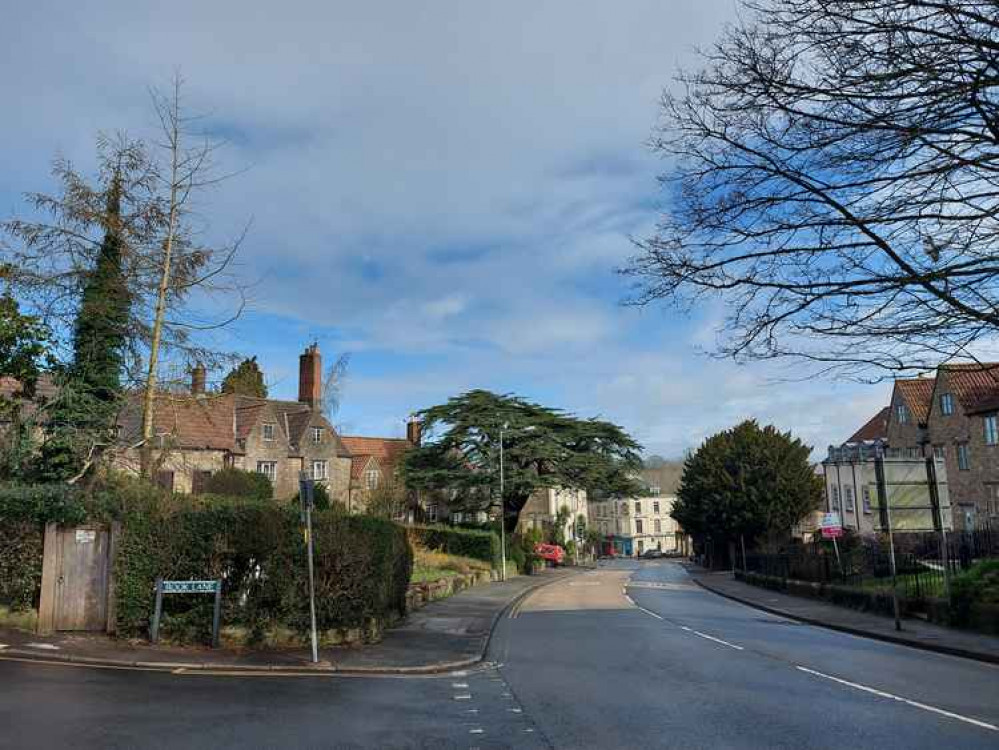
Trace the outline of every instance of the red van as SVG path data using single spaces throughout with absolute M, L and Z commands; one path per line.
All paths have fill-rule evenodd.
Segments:
M 565 554 L 563 548 L 558 545 L 542 543 L 537 543 L 534 550 L 536 555 L 545 560 L 551 562 L 555 568 L 563 564 Z

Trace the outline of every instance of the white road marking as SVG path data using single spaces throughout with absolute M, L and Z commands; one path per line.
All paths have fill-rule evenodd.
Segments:
M 484 730 L 480 728 L 474 728 L 469 730 L 470 735 L 471 734 L 483 734 Z
M 525 728 L 523 731 L 526 733 L 533 733 L 535 729 L 531 728 Z
M 507 709 L 509 712 L 516 713 L 522 713 L 522 709 L 518 708 L 509 708 Z
M 4 644 L 0 643 L 0 650 L 5 649 L 8 647 L 7 644 Z
M 688 632 L 692 632 L 692 629 L 686 626 L 679 626 L 681 630 Z
M 900 702 L 917 708 L 993 731 L 999 731 L 999 726 L 932 706 L 908 699 L 880 690 L 832 676 L 800 665 L 796 665 L 797 670 L 884 698 Z
M 469 694 L 460 694 L 454 696 L 454 700 L 469 700 L 473 697 Z
M 479 709 L 475 708 L 471 709 L 467 709 L 466 712 L 467 713 L 475 714 L 479 713 Z
M 664 620 L 664 618 L 656 613 L 644 608 L 639 606 L 638 609 L 643 612 L 655 618 L 660 620 Z
M 737 650 L 744 650 L 744 647 L 737 645 L 704 633 L 694 630 L 694 634 L 705 639 L 718 643 Z
M 53 644 L 45 643 L 36 643 L 32 642 L 26 644 L 27 647 L 32 648 L 46 650 L 60 650 L 60 647 Z
M 460 682 L 455 682 L 457 683 L 452 683 L 451 687 L 457 689 L 467 689 L 469 684 Z

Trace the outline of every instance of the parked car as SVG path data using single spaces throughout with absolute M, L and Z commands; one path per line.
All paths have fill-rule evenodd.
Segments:
M 563 548 L 558 545 L 542 543 L 538 543 L 535 547 L 534 551 L 536 555 L 544 560 L 552 563 L 553 567 L 557 567 L 563 563 L 565 554 Z
M 641 558 L 646 559 L 658 559 L 664 557 L 663 551 L 654 548 L 646 550 L 641 554 Z

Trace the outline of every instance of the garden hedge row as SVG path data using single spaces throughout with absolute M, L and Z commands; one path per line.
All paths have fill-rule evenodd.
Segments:
M 304 635 L 309 627 L 306 554 L 301 519 L 296 509 L 271 503 L 206 496 L 171 495 L 134 482 L 83 498 L 83 494 L 65 487 L 0 488 L 0 602 L 19 609 L 36 607 L 40 587 L 43 528 L 49 520 L 69 525 L 90 521 L 120 521 L 114 561 L 117 629 L 121 637 L 146 636 L 153 607 L 155 579 L 223 579 L 223 625 L 245 628 L 252 642 L 274 629 Z M 404 529 L 386 519 L 322 512 L 313 514 L 317 623 L 321 630 L 381 626 L 404 613 L 413 555 Z M 212 596 L 165 596 L 162 635 L 177 640 L 203 640 L 210 631 Z
M 432 550 L 481 560 L 499 568 L 500 548 L 500 541 L 497 535 L 492 532 L 433 525 L 435 526 L 411 526 L 407 527 L 412 541 Z

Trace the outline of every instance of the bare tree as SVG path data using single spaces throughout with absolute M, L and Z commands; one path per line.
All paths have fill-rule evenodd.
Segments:
M 148 331 L 148 357 L 143 389 L 142 427 L 143 453 L 143 471 L 146 472 L 154 434 L 154 409 L 157 391 L 161 350 L 165 344 L 191 352 L 189 332 L 219 328 L 234 322 L 246 307 L 245 287 L 234 280 L 229 271 L 245 233 L 228 245 L 212 247 L 198 241 L 199 233 L 194 225 L 193 197 L 200 191 L 218 184 L 228 177 L 215 171 L 213 158 L 220 144 L 206 135 L 193 131 L 198 118 L 186 114 L 182 105 L 183 78 L 176 74 L 169 96 L 152 91 L 153 104 L 161 125 L 163 140 L 158 144 L 167 158 L 157 174 L 163 203 L 162 237 L 156 252 L 149 254 L 151 285 L 152 316 Z M 238 304 L 233 312 L 221 320 L 193 322 L 173 315 L 194 290 L 203 293 L 225 292 L 238 295 Z M 209 359 L 209 352 L 197 351 L 198 361 Z
M 327 419 L 333 424 L 342 404 L 344 388 L 351 356 L 351 352 L 342 352 L 329 367 L 324 379 L 322 395 L 322 410 Z
M 703 68 L 679 75 L 679 95 L 663 95 L 663 119 L 650 144 L 670 164 L 661 179 L 668 205 L 655 235 L 638 242 L 638 254 L 624 271 L 636 281 L 635 305 L 666 299 L 686 308 L 705 299 L 724 298 L 729 314 L 715 354 L 746 360 L 794 357 L 811 361 L 816 368 L 865 377 L 930 368 L 950 358 L 975 354 L 973 347 L 994 338 L 998 324 L 999 259 L 995 250 L 999 227 L 999 7 L 981 0 L 742 0 L 747 20 L 729 28 L 714 48 L 702 53 Z

